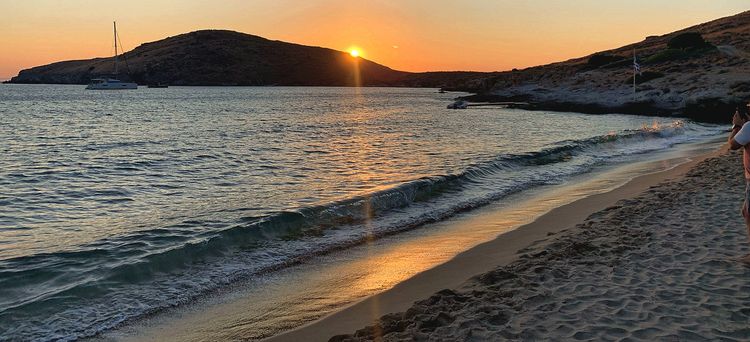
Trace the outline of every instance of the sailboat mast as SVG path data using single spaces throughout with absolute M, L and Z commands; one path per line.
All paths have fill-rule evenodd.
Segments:
M 117 43 L 117 39 L 116 22 L 113 22 L 114 34 L 114 45 L 115 49 L 114 64 L 114 74 L 117 75 L 118 73 L 118 54 Z

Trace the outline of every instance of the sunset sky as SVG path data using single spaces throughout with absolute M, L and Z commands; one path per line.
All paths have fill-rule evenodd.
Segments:
M 111 24 L 116 19 L 123 44 L 128 51 L 140 44 L 191 31 L 210 28 L 234 30 L 279 40 L 342 50 L 358 47 L 363 57 L 399 70 L 414 71 L 465 70 L 490 71 L 525 67 L 572 58 L 642 40 L 649 35 L 661 34 L 750 9 L 749 0 L 631 0 L 618 2 L 595 0 L 544 0 L 516 1 L 494 0 L 457 1 L 449 0 L 212 0 L 134 0 L 122 1 L 52 0 L 0 0 L 0 80 L 15 76 L 20 69 L 67 59 L 82 59 L 112 55 Z

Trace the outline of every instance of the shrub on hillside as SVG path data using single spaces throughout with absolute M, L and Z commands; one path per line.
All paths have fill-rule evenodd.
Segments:
M 700 56 L 707 52 L 714 50 L 715 46 L 705 41 L 699 33 L 691 32 L 687 32 L 675 36 L 668 41 L 667 45 L 667 49 L 658 52 L 644 59 L 644 63 L 651 64 L 660 63 L 692 58 Z
M 620 56 L 606 54 L 600 53 L 602 54 L 595 54 L 590 57 L 587 62 L 587 66 L 592 68 L 596 68 L 617 62 L 622 61 L 624 58 Z
M 678 49 L 666 49 L 648 57 L 644 60 L 646 64 L 647 63 L 658 63 L 677 60 L 682 59 L 688 57 L 688 53 L 682 50 Z
M 667 44 L 668 48 L 673 49 L 679 49 L 683 50 L 694 49 L 702 49 L 712 47 L 711 43 L 706 42 L 700 33 L 694 32 L 687 32 L 685 33 L 679 34 L 669 40 Z

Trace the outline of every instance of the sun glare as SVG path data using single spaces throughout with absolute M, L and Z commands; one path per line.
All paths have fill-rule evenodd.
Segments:
M 360 55 L 360 51 L 356 49 L 351 49 L 353 50 L 349 50 L 351 51 L 349 52 L 352 57 L 359 57 Z

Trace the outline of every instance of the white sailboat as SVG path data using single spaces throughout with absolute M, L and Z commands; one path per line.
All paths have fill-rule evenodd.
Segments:
M 138 85 L 136 83 L 128 82 L 123 82 L 115 78 L 98 78 L 96 79 L 92 79 L 86 88 L 90 90 L 110 90 L 133 89 L 137 89 Z M 116 77 L 118 74 L 118 49 L 117 45 L 118 39 L 116 27 L 116 22 L 113 22 L 114 34 L 115 49 L 114 60 L 114 76 Z

